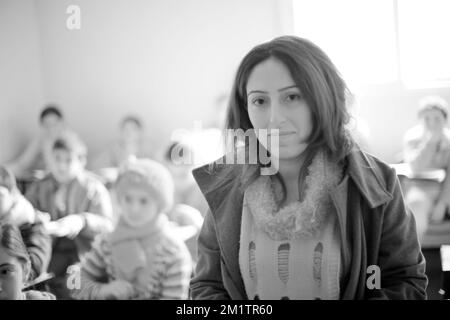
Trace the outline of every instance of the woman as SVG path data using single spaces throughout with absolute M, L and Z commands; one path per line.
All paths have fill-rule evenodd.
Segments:
M 322 50 L 309 41 L 297 37 L 285 36 L 257 46 L 246 55 L 237 71 L 228 112 L 227 129 L 274 129 L 268 139 L 259 139 L 259 148 L 270 152 L 271 163 L 278 163 L 275 175 L 264 175 L 262 160 L 255 164 L 220 164 L 205 166 L 194 170 L 193 174 L 208 202 L 210 209 L 206 216 L 198 242 L 199 254 L 195 277 L 191 280 L 191 295 L 195 299 L 426 299 L 425 262 L 418 242 L 414 218 L 405 207 L 400 188 L 395 172 L 379 160 L 360 151 L 344 128 L 348 118 L 345 104 L 347 89 L 335 67 Z M 279 149 L 266 142 L 278 138 Z M 247 141 L 245 149 L 251 149 Z

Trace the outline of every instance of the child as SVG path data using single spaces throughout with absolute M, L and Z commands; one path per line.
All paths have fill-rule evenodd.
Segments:
M 160 163 L 147 159 L 141 159 L 128 163 L 121 171 L 115 185 L 120 211 L 120 219 L 116 228 L 111 234 L 98 237 L 93 246 L 92 250 L 83 260 L 81 264 L 81 290 L 75 293 L 75 297 L 79 299 L 187 299 L 192 264 L 188 250 L 182 240 L 170 224 L 167 217 L 164 213 L 171 208 L 173 201 L 173 182 L 169 171 Z
M 96 235 L 112 228 L 111 221 L 112 211 L 110 197 L 105 187 L 92 175 L 84 170 L 86 159 L 86 147 L 74 133 L 67 133 L 60 136 L 53 142 L 49 160 L 50 173 L 45 177 L 31 186 L 26 195 L 36 209 L 48 213 L 50 222 L 45 223 L 46 231 L 54 238 L 52 256 L 48 270 L 56 275 L 49 283 L 50 289 L 58 298 L 69 299 L 70 297 L 66 282 L 67 267 L 78 262 L 81 256 L 90 249 L 91 243 Z
M 23 291 L 30 273 L 31 264 L 26 247 L 22 239 L 19 229 L 15 226 L 11 224 L 0 224 L 0 300 L 55 300 L 55 297 L 51 294 L 46 292 L 32 291 Z
M 407 131 L 404 137 L 404 159 L 410 166 L 414 173 L 421 173 L 431 170 L 442 169 L 446 171 L 446 178 L 441 184 L 424 180 L 408 181 L 405 185 L 405 200 L 415 216 L 418 231 L 422 246 L 437 246 L 448 241 L 449 227 L 443 224 L 450 207 L 450 130 L 447 126 L 449 111 L 447 102 L 439 96 L 427 96 L 420 100 L 419 105 L 418 116 L 420 123 Z M 433 235 L 435 231 L 443 237 L 427 237 Z M 437 244 L 430 240 L 437 239 Z
M 69 130 L 66 126 L 62 111 L 56 105 L 47 105 L 40 113 L 39 118 L 40 132 L 34 136 L 33 140 L 29 144 L 20 156 L 9 164 L 8 166 L 15 176 L 21 179 L 27 179 L 33 176 L 35 170 L 47 170 L 47 157 L 50 149 L 50 145 L 55 136 L 60 134 L 61 132 Z
M 15 177 L 7 168 L 0 166 L 0 223 L 8 223 L 19 227 L 23 239 L 29 254 L 31 262 L 31 276 L 35 277 L 46 271 L 51 255 L 51 242 L 50 237 L 46 234 L 42 224 L 39 220 L 33 207 L 21 194 L 17 187 Z
M 119 135 L 114 143 L 95 157 L 90 165 L 92 169 L 102 171 L 102 169 L 109 169 L 114 168 L 118 169 L 131 156 L 139 158 L 147 158 L 151 156 L 149 148 L 144 138 L 145 129 L 142 121 L 139 117 L 128 115 L 121 120 L 119 126 Z

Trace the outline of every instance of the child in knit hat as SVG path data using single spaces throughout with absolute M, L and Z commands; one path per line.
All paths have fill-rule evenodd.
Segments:
M 80 299 L 187 299 L 192 263 L 188 250 L 182 239 L 178 237 L 165 214 L 172 207 L 174 187 L 170 173 L 164 166 L 157 162 L 147 159 L 129 161 L 125 166 L 117 178 L 115 187 L 119 208 L 119 220 L 115 229 L 112 233 L 99 236 L 95 241 L 92 249 L 81 262 L 81 288 L 74 292 L 74 297 Z

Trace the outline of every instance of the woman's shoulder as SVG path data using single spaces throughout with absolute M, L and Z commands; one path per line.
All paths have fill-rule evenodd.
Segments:
M 382 174 L 386 176 L 391 176 L 393 172 L 393 169 L 390 164 L 376 156 L 366 151 L 358 149 L 352 151 L 347 158 L 350 159 L 349 164 L 354 167 L 356 167 L 360 170 L 367 171 L 374 171 Z
M 234 163 L 238 161 L 231 161 L 229 154 L 223 156 L 215 161 L 196 168 L 192 172 L 193 176 L 201 190 L 205 195 L 205 191 L 210 191 L 211 187 L 212 188 L 223 186 L 224 182 L 228 181 L 232 181 L 241 176 L 243 169 L 244 164 Z
M 225 200 L 236 195 L 233 191 L 238 190 L 242 191 L 239 187 L 243 185 L 248 172 L 253 171 L 247 169 L 251 167 L 259 170 L 257 164 L 253 165 L 234 163 L 227 163 L 225 156 L 214 162 L 195 169 L 194 169 L 192 173 L 197 184 L 207 203 L 209 208 L 217 208 Z
M 388 164 L 384 161 L 373 155 L 361 150 L 354 150 L 347 156 L 348 164 L 348 172 L 354 182 L 363 195 L 364 194 L 371 206 L 387 202 L 392 199 L 392 193 L 397 181 L 396 171 Z

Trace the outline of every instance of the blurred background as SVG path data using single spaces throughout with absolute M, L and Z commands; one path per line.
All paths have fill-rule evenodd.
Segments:
M 146 138 L 155 146 L 168 144 L 173 130 L 180 128 L 192 129 L 195 120 L 212 125 L 221 120 L 217 118 L 229 92 L 234 73 L 241 58 L 254 45 L 282 34 L 294 34 L 311 39 L 327 52 L 343 74 L 355 96 L 353 112 L 368 138 L 371 153 L 388 162 L 394 162 L 402 147 L 402 135 L 417 121 L 416 110 L 418 100 L 425 95 L 437 94 L 450 101 L 450 44 L 447 39 L 450 22 L 446 15 L 450 10 L 450 3 L 445 0 L 311 0 L 192 0 L 186 1 L 164 0 L 70 0 L 0 0 L 0 162 L 11 160 L 19 154 L 38 127 L 39 112 L 46 103 L 55 103 L 61 107 L 69 124 L 87 143 L 91 155 L 116 136 L 118 122 L 126 114 L 132 113 L 140 116 L 146 127 Z M 65 25 L 71 14 L 65 11 L 71 4 L 80 7 L 80 29 L 71 30 Z
M 120 127 L 124 136 L 129 135 L 121 124 L 124 117 L 131 115 L 138 118 L 130 125 L 145 128 L 142 132 L 149 157 L 169 159 L 175 132 L 221 127 L 234 74 L 241 59 L 255 45 L 280 35 L 292 34 L 307 38 L 319 45 L 332 59 L 346 80 L 353 95 L 351 103 L 352 124 L 367 151 L 391 164 L 402 162 L 403 137 L 407 130 L 418 123 L 418 101 L 425 96 L 437 95 L 450 102 L 450 44 L 448 40 L 450 1 L 442 0 L 140 0 L 0 0 L 0 164 L 15 160 L 39 132 L 39 115 L 45 105 L 54 104 L 62 110 L 66 122 L 87 144 L 89 161 L 117 139 Z M 433 243 L 427 257 L 427 273 L 432 281 L 429 291 L 430 298 L 441 298 L 442 270 L 439 249 L 442 244 L 450 244 L 450 226 Z M 203 148 L 212 149 L 220 137 L 216 129 L 199 139 Z M 191 169 L 180 172 L 173 168 L 173 175 L 185 180 Z M 432 177 L 434 184 L 443 181 Z M 202 206 L 192 205 L 202 211 Z

